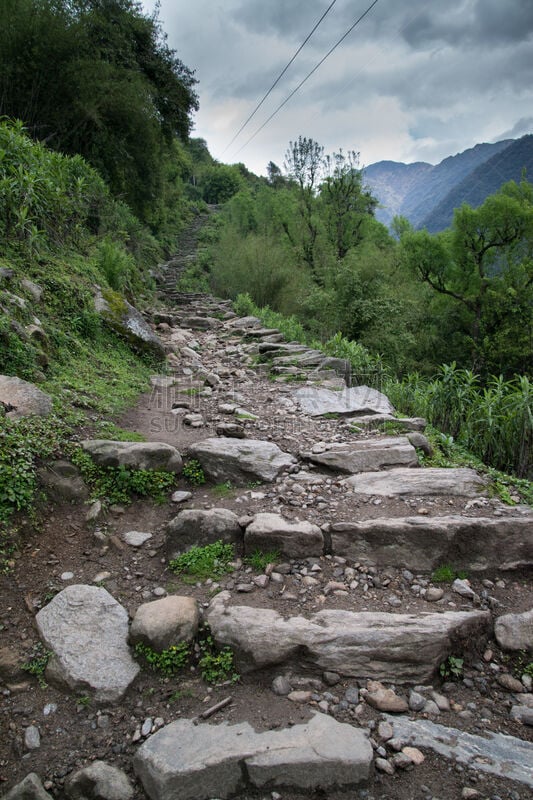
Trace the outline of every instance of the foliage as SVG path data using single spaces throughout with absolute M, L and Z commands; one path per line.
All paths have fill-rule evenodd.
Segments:
M 137 656 L 144 658 L 153 671 L 158 672 L 167 677 L 172 677 L 186 665 L 191 655 L 191 646 L 186 642 L 181 642 L 176 645 L 172 645 L 160 652 L 155 651 L 152 647 L 144 643 L 140 642 L 135 645 L 135 652 Z
M 511 181 L 475 209 L 465 204 L 455 211 L 451 230 L 432 236 L 426 231 L 407 231 L 401 238 L 401 258 L 404 269 L 413 272 L 436 292 L 460 305 L 464 313 L 463 337 L 465 350 L 470 348 L 469 359 L 471 368 L 485 373 L 495 368 L 505 370 L 506 375 L 530 369 L 532 323 L 531 306 L 533 299 L 533 188 L 524 180 L 518 185 Z
M 44 689 L 47 685 L 44 679 L 44 674 L 49 661 L 52 655 L 52 652 L 45 649 L 43 645 L 39 642 L 34 646 L 31 654 L 27 661 L 22 664 L 21 668 L 37 678 L 40 687 Z
M 451 565 L 441 565 L 434 570 L 431 577 L 432 581 L 439 583 L 444 583 L 453 582 L 457 578 L 464 579 L 467 577 L 467 573 L 463 571 L 456 571 Z
M 439 671 L 441 677 L 448 680 L 457 680 L 462 677 L 463 671 L 464 659 L 456 656 L 450 655 L 445 661 L 440 664 Z
M 194 546 L 189 550 L 169 562 L 169 568 L 176 574 L 204 579 L 209 577 L 217 578 L 229 571 L 230 562 L 234 559 L 234 549 L 232 544 L 224 544 L 221 539 L 213 543 L 203 546 Z
M 203 485 L 206 481 L 205 474 L 199 461 L 195 459 L 190 459 L 183 464 L 182 475 L 184 479 L 194 486 Z
M 232 485 L 231 481 L 228 481 L 215 485 L 212 490 L 214 494 L 221 498 L 228 496 L 234 489 L 233 485 Z
M 59 453 L 72 431 L 71 425 L 56 412 L 47 417 L 28 417 L 17 420 L 0 418 L 0 522 L 6 522 L 15 511 L 31 511 L 37 489 L 37 480 L 36 475 L 37 461 Z
M 480 377 L 468 370 L 458 369 L 456 363 L 442 366 L 438 374 L 430 382 L 416 373 L 408 376 L 401 382 L 389 381 L 384 389 L 395 406 L 403 413 L 419 415 L 428 418 L 434 426 L 441 429 L 456 439 L 459 445 L 496 469 L 513 473 L 520 477 L 531 477 L 533 468 L 533 393 L 531 383 L 526 376 L 518 376 L 506 382 L 502 376 L 492 376 L 483 387 Z
M 103 420 L 97 424 L 98 438 L 117 441 L 141 442 L 146 441 L 146 437 L 142 434 L 136 431 L 132 431 L 121 428 L 114 423 L 108 420 Z
M 281 555 L 278 550 L 264 552 L 258 549 L 257 549 L 243 560 L 255 570 L 262 572 L 264 571 L 268 564 L 274 563 L 278 563 Z
M 201 655 L 198 663 L 203 680 L 209 683 L 216 684 L 227 682 L 235 683 L 239 680 L 240 676 L 235 670 L 234 655 L 232 651 L 228 646 L 221 649 L 217 648 L 216 644 L 208 628 L 204 626 L 199 642 Z
M 190 113 L 198 107 L 193 74 L 167 45 L 156 12 L 150 16 L 143 13 L 140 3 L 133 0 L 90 0 L 7 0 L 3 5 L 3 24 L 0 36 L 0 114 L 24 120 L 35 138 L 45 140 L 59 152 L 81 155 L 102 173 L 115 195 L 124 196 L 137 214 L 146 220 L 153 214 L 164 191 L 165 161 L 172 152 L 172 139 L 177 135 L 186 139 L 191 126 Z
M 92 458 L 79 447 L 72 447 L 70 453 L 71 460 L 80 470 L 84 480 L 90 488 L 92 498 L 105 498 L 110 504 L 129 503 L 134 496 L 151 497 L 157 501 L 164 502 L 167 494 L 175 484 L 175 474 L 159 470 L 132 469 L 125 466 L 115 467 L 101 467 L 95 464 Z

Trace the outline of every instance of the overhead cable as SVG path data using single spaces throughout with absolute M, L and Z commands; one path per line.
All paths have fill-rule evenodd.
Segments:
M 255 115 L 260 108 L 292 64 L 324 19 L 336 2 L 336 0 L 333 0 L 310 32 L 271 86 L 258 104 L 233 137 L 222 153 L 222 155 L 226 152 Z
M 252 141 L 289 101 L 337 48 L 373 8 L 377 4 L 378 0 L 374 0 L 371 4 L 336 43 L 316 65 L 265 121 L 240 148 L 235 155 L 237 155 Z

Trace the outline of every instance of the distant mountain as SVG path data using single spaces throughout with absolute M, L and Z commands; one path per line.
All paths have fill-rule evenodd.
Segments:
M 502 184 L 510 180 L 520 181 L 524 167 L 529 180 L 533 180 L 533 135 L 528 135 L 513 141 L 507 147 L 494 155 L 475 169 L 449 192 L 423 219 L 420 227 L 426 227 L 431 232 L 442 230 L 450 225 L 453 217 L 453 210 L 464 202 L 474 207 L 478 206 L 491 194 L 498 190 Z
M 365 181 L 382 205 L 376 212 L 376 218 L 388 226 L 394 216 L 400 214 L 406 217 L 416 229 L 426 227 L 433 232 L 444 229 L 450 225 L 453 217 L 453 210 L 464 202 L 476 206 L 508 180 L 519 180 L 524 166 L 529 176 L 533 175 L 533 135 L 528 135 L 516 140 L 509 139 L 492 144 L 483 143 L 456 155 L 448 157 L 435 166 L 422 162 L 404 164 L 400 162 L 382 161 L 371 165 L 365 169 Z

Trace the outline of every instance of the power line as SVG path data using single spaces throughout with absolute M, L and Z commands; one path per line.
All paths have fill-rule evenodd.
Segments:
M 259 133 L 277 114 L 319 68 L 325 61 L 337 48 L 373 8 L 377 4 L 378 0 L 374 0 L 371 4 L 336 43 L 296 87 L 283 101 L 267 119 L 241 147 L 234 156 L 239 154 Z
M 336 0 L 333 0 L 316 24 L 279 75 L 258 104 L 231 140 L 222 153 L 222 155 L 226 152 L 255 115 L 297 57 L 324 19 L 336 2 Z

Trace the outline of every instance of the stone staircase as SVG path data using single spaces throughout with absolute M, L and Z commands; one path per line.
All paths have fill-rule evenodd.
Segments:
M 472 659 L 471 686 L 505 691 L 501 715 L 533 725 L 533 696 L 527 674 L 518 680 L 494 662 L 493 648 L 533 650 L 531 612 L 502 615 L 497 583 L 533 566 L 533 513 L 526 505 L 509 509 L 489 496 L 490 482 L 471 469 L 420 468 L 417 449 L 430 446 L 423 435 L 424 419 L 397 418 L 389 400 L 374 387 L 354 385 L 348 362 L 288 341 L 253 317 L 237 318 L 228 303 L 207 296 L 183 295 L 172 288 L 188 262 L 204 218 L 198 217 L 179 256 L 166 264 L 161 289 L 170 307 L 152 316 L 168 352 L 169 375 L 153 377 L 152 402 L 180 422 L 175 443 L 186 459 L 197 459 L 209 481 L 231 493 L 226 503 L 202 488 L 179 494 L 180 509 L 164 529 L 160 550 L 166 562 L 195 543 L 232 542 L 239 556 L 228 576 L 179 588 L 181 594 L 144 604 L 145 642 L 154 644 L 163 633 L 192 638 L 200 614 L 218 648 L 232 648 L 243 683 L 301 710 L 301 722 L 278 729 L 256 731 L 248 719 L 211 725 L 206 718 L 230 706 L 240 687 L 219 687 L 230 694 L 200 717 L 174 720 L 139 733 L 132 766 L 147 796 L 153 800 L 233 798 L 414 798 L 394 780 L 434 752 L 479 771 L 488 770 L 502 785 L 511 777 L 515 800 L 524 800 L 533 786 L 533 744 L 523 735 L 483 737 L 460 730 L 475 716 L 440 691 L 439 667 L 454 658 Z M 42 637 L 54 653 L 55 677 L 74 690 L 91 685 L 91 671 L 101 697 L 129 691 L 137 673 L 128 653 L 125 610 L 104 588 L 71 587 L 59 594 L 37 615 Z M 432 581 L 431 572 L 443 563 L 468 572 L 472 581 L 458 579 L 445 590 Z M 106 670 L 99 670 L 102 640 L 109 654 L 119 650 L 130 672 L 106 662 L 114 683 L 106 685 Z M 257 575 L 247 562 L 256 552 L 274 552 L 273 560 Z M 97 635 L 80 640 L 85 614 L 96 616 Z M 457 727 L 432 722 L 441 714 L 457 714 Z M 402 430 L 400 435 L 381 432 L 392 424 Z M 439 763 L 443 787 L 448 768 Z M 110 614 L 119 633 L 105 623 Z M 454 683 L 443 686 L 453 699 Z

